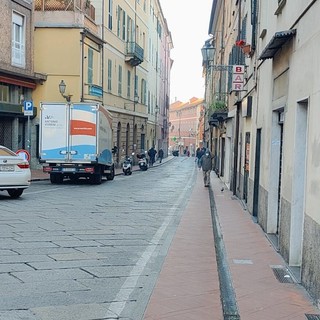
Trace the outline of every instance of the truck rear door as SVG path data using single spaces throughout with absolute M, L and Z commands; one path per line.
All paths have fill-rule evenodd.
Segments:
M 74 103 L 76 104 L 71 105 L 70 114 L 70 136 L 69 145 L 70 159 L 76 161 L 89 161 L 87 162 L 95 161 L 97 156 L 97 133 L 98 109 L 96 105 L 82 104 L 78 104 Z
M 67 159 L 68 155 L 68 134 L 69 130 L 68 119 L 68 104 L 41 104 L 40 135 L 40 155 L 42 160 L 63 160 Z

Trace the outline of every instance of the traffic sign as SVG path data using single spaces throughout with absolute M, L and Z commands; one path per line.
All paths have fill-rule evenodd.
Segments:
M 24 101 L 24 115 L 27 116 L 33 116 L 33 102 L 31 101 Z
M 16 154 L 23 158 L 25 160 L 30 161 L 31 157 L 29 152 L 28 151 L 23 149 L 18 149 L 20 150 L 16 151 Z

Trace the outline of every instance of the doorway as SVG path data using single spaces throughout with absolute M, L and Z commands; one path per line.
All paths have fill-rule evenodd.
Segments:
M 120 156 L 120 151 L 121 135 L 121 123 L 119 122 L 117 126 L 117 140 L 116 144 L 117 148 L 116 159 L 117 164 L 119 164 L 120 158 L 119 160 Z
M 308 100 L 303 100 L 298 103 L 297 108 L 297 113 L 295 127 L 295 137 L 294 144 L 293 163 L 292 190 L 291 219 L 290 222 L 290 241 L 289 264 L 290 266 L 294 266 L 300 268 L 302 261 L 303 232 L 305 203 L 305 190 L 306 168 L 306 161 L 308 138 L 307 140 L 308 117 Z
M 260 172 L 261 152 L 261 129 L 257 129 L 256 138 L 255 160 L 254 179 L 253 201 L 253 211 L 252 216 L 258 219 L 258 208 L 259 194 L 260 176 Z
M 245 202 L 246 204 L 248 200 L 248 187 L 249 171 L 249 167 L 250 149 L 250 132 L 246 132 L 245 135 L 245 151 L 244 170 L 244 177 L 243 194 L 243 198 Z

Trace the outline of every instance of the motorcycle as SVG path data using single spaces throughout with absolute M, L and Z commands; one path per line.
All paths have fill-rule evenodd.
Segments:
M 127 155 L 123 163 L 122 167 L 124 175 L 131 175 L 132 173 L 132 163 L 133 165 L 132 157 L 128 156 Z
M 138 161 L 138 163 L 140 170 L 145 171 L 148 169 L 148 163 L 146 155 L 144 153 L 140 153 L 142 154 L 137 155 Z

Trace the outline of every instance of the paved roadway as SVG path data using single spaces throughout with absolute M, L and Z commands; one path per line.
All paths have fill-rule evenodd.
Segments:
M 170 244 L 192 190 L 196 176 L 194 159 L 178 157 L 159 167 L 151 168 L 145 172 L 135 172 L 130 176 L 116 176 L 114 181 L 105 181 L 99 186 L 83 183 L 74 184 L 67 182 L 60 185 L 53 185 L 48 181 L 37 181 L 17 200 L 10 199 L 5 191 L 0 193 L 0 320 L 52 320 L 141 319 Z

